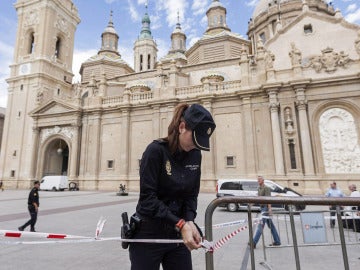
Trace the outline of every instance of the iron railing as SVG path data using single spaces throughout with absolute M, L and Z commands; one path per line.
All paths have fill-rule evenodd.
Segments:
M 295 205 L 293 206 L 302 205 L 322 205 L 331 206 L 329 205 L 338 206 L 352 206 L 360 204 L 359 198 L 349 197 L 336 198 L 318 197 L 309 197 L 305 196 L 301 197 L 247 197 L 225 196 L 213 200 L 208 206 L 205 213 L 205 234 L 208 241 L 213 241 L 212 220 L 214 211 L 218 206 L 230 203 L 248 204 L 248 219 L 249 237 L 251 240 L 253 235 L 252 222 L 252 210 L 251 208 L 253 204 L 272 204 Z M 292 207 L 287 207 L 290 209 L 289 213 L 295 260 L 296 264 L 296 269 L 300 270 L 300 262 L 297 239 L 295 227 L 294 216 L 295 212 L 291 211 Z M 339 233 L 343 259 L 344 267 L 345 270 L 349 270 L 349 265 L 346 245 L 345 241 L 344 228 L 339 225 Z M 207 252 L 205 256 L 206 264 L 206 270 L 214 270 L 213 254 L 211 252 Z M 251 248 L 250 258 L 251 256 L 251 269 L 255 269 L 255 263 L 254 250 Z M 342 222 L 340 207 L 337 207 L 336 215 L 338 223 L 341 224 Z

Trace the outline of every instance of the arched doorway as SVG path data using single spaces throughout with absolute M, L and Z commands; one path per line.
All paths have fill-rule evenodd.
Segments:
M 67 144 L 62 138 L 56 138 L 50 142 L 47 147 L 45 151 L 44 162 L 43 172 L 43 176 L 50 175 L 67 175 L 68 173 L 69 148 Z

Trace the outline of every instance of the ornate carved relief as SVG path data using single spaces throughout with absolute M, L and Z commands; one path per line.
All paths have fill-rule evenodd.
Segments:
M 277 92 L 276 90 L 271 90 L 268 92 L 269 98 L 269 107 L 271 112 L 273 113 L 278 112 L 280 106 L 280 102 L 278 101 Z
M 341 67 L 346 68 L 347 64 L 350 60 L 349 56 L 343 51 L 338 52 L 340 53 L 335 52 L 333 49 L 328 47 L 328 48 L 322 50 L 322 55 L 320 55 L 314 56 L 310 58 L 308 64 L 304 65 L 304 67 L 310 67 L 314 68 L 316 72 L 320 72 L 324 68 L 326 72 L 331 73 L 336 71 L 337 67 Z
M 39 23 L 39 18 L 38 11 L 36 10 L 31 10 L 30 13 L 29 11 L 25 17 L 24 27 L 25 26 L 29 26 L 34 25 Z
M 69 32 L 68 31 L 68 28 L 66 20 L 62 16 L 58 15 L 58 16 L 55 26 L 60 30 L 65 33 Z
M 293 67 L 301 65 L 302 58 L 302 54 L 300 50 L 296 48 L 295 44 L 293 41 L 291 44 L 291 51 L 289 52 L 289 56 L 291 59 L 291 63 Z
M 79 98 L 77 99 L 81 98 L 82 94 L 82 87 L 80 83 L 77 83 L 73 84 L 73 90 L 72 88 L 73 92 L 72 90 L 73 96 L 75 98 Z
M 358 32 L 358 37 L 355 41 L 355 47 L 356 51 L 360 57 L 360 29 Z
M 42 90 L 40 89 L 38 89 L 36 99 L 37 106 L 38 105 L 42 103 L 44 98 L 44 94 Z
M 291 108 L 287 107 L 284 111 L 285 129 L 286 134 L 290 136 L 294 133 L 295 129 L 294 130 L 294 125 L 293 121 Z
M 275 56 L 272 52 L 268 51 L 266 51 L 265 56 L 265 66 L 266 70 L 271 69 L 273 69 L 274 59 L 275 61 Z
M 352 115 L 346 110 L 338 108 L 334 108 L 326 111 L 321 115 L 319 123 L 320 136 L 323 153 L 324 166 L 326 173 L 360 173 L 360 148 L 358 136 L 355 123 Z
M 298 110 L 306 110 L 307 105 L 307 101 L 305 93 L 305 89 L 303 88 L 299 88 L 295 90 L 296 94 L 296 99 L 295 104 Z
M 40 140 L 42 144 L 47 138 L 48 138 L 52 135 L 53 135 L 57 134 L 62 135 L 70 139 L 70 140 L 74 137 L 75 131 L 75 127 L 63 127 L 55 126 L 52 128 L 41 129 Z

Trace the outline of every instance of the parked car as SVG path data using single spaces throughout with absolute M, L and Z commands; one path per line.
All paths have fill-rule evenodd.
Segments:
M 217 197 L 230 196 L 257 196 L 258 183 L 257 180 L 249 179 L 218 179 L 216 189 Z M 302 195 L 288 187 L 284 187 L 270 180 L 265 180 L 264 182 L 271 190 L 271 195 L 274 196 L 302 196 Z M 226 207 L 228 211 L 234 212 L 238 210 L 248 210 L 248 204 L 229 203 L 219 206 Z M 285 210 L 289 211 L 291 206 L 287 205 L 272 205 L 272 208 L 276 209 Z M 305 205 L 299 205 L 293 206 L 292 210 L 300 211 L 305 209 Z M 253 210 L 260 210 L 260 206 L 255 204 L 252 207 Z

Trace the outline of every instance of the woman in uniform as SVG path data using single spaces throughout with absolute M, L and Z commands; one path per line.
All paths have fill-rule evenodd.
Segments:
M 180 103 L 175 109 L 173 118 L 168 128 L 168 136 L 154 141 L 148 145 L 141 159 L 140 172 L 140 195 L 136 210 L 136 216 L 140 221 L 134 234 L 133 239 L 183 239 L 183 244 L 130 243 L 129 251 L 132 270 L 158 270 L 161 263 L 163 270 L 192 270 L 191 250 L 201 248 L 201 239 L 199 231 L 194 221 L 197 213 L 197 200 L 200 186 L 201 168 L 201 150 L 210 151 L 210 138 L 216 126 L 212 117 L 208 110 L 198 104 L 189 105 Z

